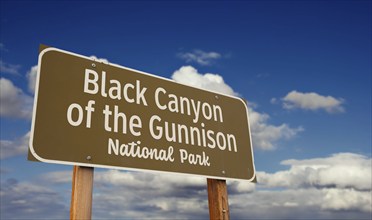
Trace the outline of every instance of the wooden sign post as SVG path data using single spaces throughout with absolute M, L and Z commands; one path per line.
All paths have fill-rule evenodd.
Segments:
M 207 178 L 208 192 L 208 197 L 209 209 L 210 219 L 213 220 L 229 220 L 230 218 L 229 212 L 228 197 L 227 191 L 226 180 L 212 179 Z
M 74 166 L 73 170 L 72 187 L 71 205 L 70 210 L 70 219 L 73 220 L 82 220 L 82 219 L 86 220 L 91 219 L 92 207 L 93 180 L 94 168 L 90 167 Z

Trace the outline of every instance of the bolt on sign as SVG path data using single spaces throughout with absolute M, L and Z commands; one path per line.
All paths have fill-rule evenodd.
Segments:
M 203 176 L 209 178 L 255 180 L 255 170 L 246 103 L 242 99 L 184 85 L 150 74 L 54 48 L 42 48 L 39 55 L 38 69 L 30 146 L 30 156 L 42 162 L 97 167 L 170 172 Z

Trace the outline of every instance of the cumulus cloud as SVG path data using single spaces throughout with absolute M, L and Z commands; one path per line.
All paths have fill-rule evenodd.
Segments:
M 240 194 L 245 193 L 250 193 L 255 191 L 256 189 L 256 184 L 251 182 L 243 181 L 227 181 L 228 188 L 229 194 L 230 195 Z
M 106 218 L 108 217 L 113 218 L 118 217 L 126 213 L 132 218 L 157 218 L 159 217 L 173 219 L 191 219 L 208 218 L 208 206 L 207 183 L 206 178 L 181 175 L 169 174 L 161 174 L 138 172 L 127 172 L 114 170 L 99 172 L 95 174 L 95 185 L 100 189 L 100 193 L 95 194 L 94 201 L 99 201 L 96 205 L 97 210 L 96 217 Z M 246 182 L 236 181 L 228 182 L 229 191 L 233 194 L 246 193 L 254 191 L 254 184 Z M 107 214 L 107 210 L 113 210 L 113 212 L 109 212 L 109 217 Z M 112 206 L 116 207 L 114 212 Z
M 145 172 L 135 172 L 129 171 L 129 172 L 112 169 L 113 170 L 96 171 L 94 175 L 94 180 L 96 185 L 100 186 L 109 184 L 115 186 L 126 188 L 153 188 L 162 193 L 172 193 L 174 187 L 185 188 L 198 188 L 202 190 L 206 185 L 206 179 L 202 177 L 198 177 L 189 175 L 178 175 L 165 173 L 161 174 Z M 71 182 L 72 175 L 72 171 L 57 171 L 55 172 L 50 172 L 42 175 L 42 179 L 47 182 L 60 184 L 61 183 L 67 183 Z M 228 181 L 228 185 L 233 193 L 245 193 L 255 191 L 255 184 L 250 182 L 242 181 Z
M 293 128 L 286 124 L 283 124 L 276 126 L 268 123 L 269 115 L 255 111 L 253 108 L 249 108 L 249 117 L 251 129 L 253 144 L 254 147 L 259 149 L 266 150 L 274 150 L 276 142 L 282 139 L 289 139 L 295 136 L 300 132 L 303 131 L 303 127 Z M 226 84 L 221 76 L 217 74 L 208 73 L 204 74 L 199 73 L 194 67 L 190 66 L 184 66 L 177 70 L 172 74 L 172 79 L 179 83 L 185 84 L 191 86 L 210 90 L 215 92 L 219 92 L 225 94 L 233 96 L 239 96 L 239 94 L 232 89 L 228 84 Z
M 343 109 L 342 105 L 344 102 L 344 100 L 340 98 L 338 99 L 331 96 L 323 96 L 313 92 L 309 93 L 305 93 L 299 92 L 294 90 L 294 91 L 289 92 L 286 96 L 282 98 L 283 104 L 283 108 L 290 109 L 300 108 L 301 109 L 310 110 L 314 111 L 322 109 L 329 113 L 333 113 L 344 112 L 344 107 Z
M 170 185 L 177 186 L 184 186 L 199 187 L 205 185 L 206 181 L 205 178 L 186 175 L 176 175 L 164 173 L 165 174 L 159 174 L 144 172 L 127 172 L 114 169 L 109 170 L 95 172 L 94 179 L 96 184 L 109 184 L 122 187 L 133 187 L 142 188 L 148 186 L 148 182 L 152 182 L 150 187 L 159 188 L 166 188 L 163 190 L 168 190 L 172 187 L 165 187 Z M 50 172 L 41 176 L 46 181 L 54 183 L 66 183 L 71 181 L 71 171 L 59 171 L 55 172 Z
M 59 192 L 39 183 L 38 184 L 31 182 L 20 182 L 15 179 L 9 179 L 3 182 L 2 180 L 0 190 L 1 206 L 0 219 L 68 219 L 69 213 L 69 209 L 67 201 L 63 197 L 64 193 Z
M 70 171 L 61 171 L 49 172 L 42 175 L 41 178 L 44 181 L 49 183 L 56 184 L 70 183 L 72 179 L 72 169 L 73 171 L 72 167 Z
M 205 178 L 198 178 L 180 175 L 158 174 L 111 170 L 95 172 L 95 189 L 93 209 L 95 218 L 119 218 L 124 214 L 132 218 L 156 218 L 160 216 L 165 219 L 172 218 L 193 219 L 208 218 L 207 186 Z M 296 218 L 300 215 L 305 218 L 319 219 L 330 218 L 334 219 L 351 218 L 366 218 L 371 210 L 370 206 L 371 202 L 370 191 L 366 190 L 360 190 L 335 186 L 334 188 L 324 187 L 303 187 L 287 185 L 278 191 L 278 185 L 271 185 L 266 181 L 262 181 L 262 176 L 260 171 L 258 177 L 259 181 L 258 185 L 242 181 L 228 181 L 229 199 L 231 218 L 238 219 L 273 218 L 291 219 Z M 347 211 L 350 215 L 338 212 L 341 210 Z M 299 182 L 303 176 L 297 176 Z M 317 160 L 322 158 L 315 158 L 311 160 Z M 348 176 L 347 180 L 353 182 Z M 292 172 L 290 168 L 287 172 Z
M 269 124 L 268 121 L 270 117 L 268 114 L 256 112 L 253 108 L 249 108 L 249 118 L 252 136 L 253 146 L 263 150 L 272 150 L 276 149 L 275 143 L 282 139 L 289 139 L 294 137 L 300 132 L 304 130 L 302 127 L 292 128 L 285 123 L 277 126 Z
M 231 212 L 238 216 L 251 216 L 248 218 L 270 218 L 291 219 L 297 216 L 315 219 L 319 218 L 346 219 L 364 219 L 369 217 L 372 210 L 371 183 L 372 185 L 371 172 L 371 158 L 366 156 L 352 153 L 339 153 L 323 158 L 316 158 L 300 160 L 289 159 L 281 162 L 282 165 L 290 165 L 289 169 L 271 173 L 257 172 L 258 183 L 256 189 L 253 193 L 241 194 L 232 195 L 230 201 Z M 249 212 L 246 211 L 249 206 Z
M 95 178 L 97 182 L 106 183 L 110 183 L 114 185 L 128 185 L 128 187 L 139 187 L 139 188 L 147 186 L 147 182 L 152 182 L 151 187 L 158 188 L 165 188 L 165 190 L 168 190 L 172 187 L 166 187 L 171 185 L 176 186 L 184 186 L 186 185 L 194 187 L 200 187 L 205 185 L 205 179 L 200 177 L 189 176 L 168 174 L 163 174 L 159 175 L 146 173 L 142 172 L 138 173 L 139 172 L 123 172 L 116 170 L 109 170 L 111 171 L 99 173 Z
M 12 141 L 8 140 L 0 140 L 0 150 L 1 154 L 0 155 L 0 159 L 3 159 L 20 155 L 24 155 L 27 153 L 28 149 L 28 145 L 30 136 L 30 131 L 23 136 L 17 139 Z
M 94 184 L 95 188 L 93 198 L 93 218 L 100 218 L 104 219 L 113 218 L 121 218 L 125 216 L 129 218 L 141 219 L 148 218 L 152 219 L 160 217 L 166 219 L 191 219 L 191 216 L 208 218 L 208 208 L 206 188 L 206 178 L 171 174 L 162 174 L 143 172 L 130 172 L 115 170 L 107 170 L 94 172 Z M 60 171 L 44 174 L 42 177 L 43 182 L 52 183 L 62 183 L 71 184 L 71 175 L 72 171 Z
M 95 183 L 99 188 L 101 193 L 96 194 L 94 198 L 97 202 L 93 208 L 96 209 L 96 216 L 99 218 L 116 218 L 124 215 L 130 218 L 135 218 L 139 219 L 148 218 L 152 219 L 160 217 L 166 219 L 177 219 L 208 218 L 208 208 L 206 188 L 206 180 L 203 178 L 166 174 L 156 174 L 131 172 L 109 171 L 96 176 Z M 112 210 L 109 212 L 106 210 Z
M 205 89 L 229 95 L 237 96 L 238 94 L 235 92 L 233 90 L 230 86 L 226 84 L 221 76 L 217 74 L 208 73 L 204 74 L 199 73 L 198 70 L 191 66 L 182 66 L 182 67 L 174 72 L 171 78 L 177 82 L 180 83 L 191 86 Z
M 343 210 L 347 211 L 348 210 L 359 210 L 365 212 L 372 212 L 371 203 L 371 192 L 367 192 L 359 191 L 352 189 L 327 189 L 329 190 L 324 190 L 324 194 L 321 207 L 322 209 L 339 211 Z
M 237 194 L 229 197 L 231 219 L 298 219 L 300 215 L 300 219 L 370 219 L 371 207 L 371 196 L 370 192 L 357 191 L 350 189 L 318 189 L 314 188 L 298 189 L 280 189 L 282 190 L 274 189 L 258 190 L 252 193 L 242 194 Z
M 288 170 L 277 172 L 273 174 L 269 174 L 261 171 L 258 175 L 261 183 L 269 187 L 279 187 L 302 188 L 310 187 L 327 188 L 350 188 L 358 190 L 371 190 L 372 178 L 371 174 L 372 170 L 372 159 L 362 155 L 350 153 L 338 153 L 329 157 L 323 158 L 318 158 L 303 160 L 294 160 L 294 159 L 282 161 L 281 164 L 291 166 Z
M 32 114 L 32 110 L 33 98 L 23 93 L 23 91 L 17 87 L 9 80 L 5 78 L 1 78 L 0 81 L 0 117 L 10 117 L 19 118 L 30 119 Z
M 38 69 L 38 65 L 36 65 L 32 67 L 31 68 L 27 73 L 28 85 L 29 93 L 30 91 L 33 95 L 35 93 L 35 89 L 37 76 Z
M 191 52 L 179 53 L 178 56 L 179 57 L 184 60 L 188 63 L 193 62 L 195 62 L 201 65 L 211 65 L 213 62 L 214 61 L 220 58 L 221 58 L 221 54 L 220 54 L 216 52 L 207 52 L 200 50 L 194 50 Z
M 0 72 L 5 73 L 7 73 L 13 75 L 20 75 L 19 73 L 19 69 L 22 67 L 20 65 L 16 65 L 7 63 L 2 61 L 1 59 L 0 61 Z
M 290 165 L 288 169 L 272 173 L 258 172 L 258 184 L 241 181 L 227 181 L 228 185 L 229 199 L 231 217 L 235 219 L 277 218 L 286 219 L 293 219 L 299 217 L 317 219 L 353 219 L 368 218 L 371 208 L 371 158 L 362 155 L 350 153 L 338 153 L 328 157 L 299 160 L 290 159 L 282 161 L 281 165 Z M 179 175 L 138 172 L 129 172 L 113 170 L 95 172 L 94 216 L 100 218 L 120 218 L 124 213 L 131 218 L 172 218 L 176 217 L 184 219 L 208 218 L 207 187 L 205 178 Z M 66 183 L 70 183 L 70 171 L 48 175 L 59 183 L 63 175 Z
M 339 153 L 327 157 L 298 160 L 290 159 L 282 161 L 281 165 L 289 165 L 288 169 L 272 173 L 258 172 L 258 184 L 241 181 L 227 181 L 228 185 L 230 214 L 232 219 L 296 219 L 300 216 L 305 219 L 369 219 L 371 211 L 371 158 L 362 155 L 350 153 Z M 116 219 L 124 217 L 135 219 L 208 219 L 208 204 L 207 183 L 205 178 L 173 174 L 164 174 L 144 172 L 129 172 L 125 171 L 96 169 L 94 176 L 93 209 L 93 218 L 104 219 Z M 24 203 L 28 206 L 15 206 L 20 209 L 14 213 L 13 217 L 22 216 L 29 209 L 34 209 L 36 214 L 31 213 L 29 217 L 37 218 L 42 211 L 47 208 L 51 210 L 57 203 L 45 204 L 47 200 L 43 197 L 49 193 L 52 199 L 56 199 L 61 193 L 40 185 L 21 183 L 15 185 L 4 198 L 8 199 L 7 204 L 1 204 L 3 216 L 8 215 L 15 208 L 9 203 Z M 70 190 L 72 168 L 71 170 L 46 173 L 36 179 L 46 186 L 63 184 Z M 28 197 L 34 192 L 40 192 L 41 200 L 44 207 L 35 202 L 36 197 Z M 61 209 L 54 209 L 55 212 L 64 212 L 52 216 L 68 215 L 68 210 L 61 205 Z M 69 190 L 65 199 L 58 198 L 60 204 L 69 204 Z M 341 177 L 335 170 L 343 168 L 343 173 L 350 173 Z M 6 183 L 1 193 L 5 194 L 10 187 Z M 353 174 L 358 169 L 362 170 L 362 174 Z M 308 169 L 316 170 L 309 174 Z

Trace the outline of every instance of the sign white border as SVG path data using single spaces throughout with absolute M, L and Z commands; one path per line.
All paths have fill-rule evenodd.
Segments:
M 247 105 L 243 99 L 239 98 L 229 95 L 205 89 L 194 87 L 176 82 L 170 79 L 158 76 L 141 71 L 122 66 L 115 64 L 107 63 L 100 60 L 70 52 L 59 49 L 52 47 L 48 47 L 40 52 L 38 59 L 38 68 L 35 89 L 34 104 L 33 108 L 32 121 L 31 131 L 29 143 L 30 151 L 35 158 L 41 162 L 58 164 L 69 165 L 103 168 L 124 170 L 135 171 L 140 171 L 160 173 L 177 174 L 192 176 L 196 176 L 215 179 L 234 180 L 250 181 L 251 183 L 256 177 L 256 171 L 254 161 L 253 148 L 252 144 L 251 131 L 249 121 L 249 117 Z M 250 180 L 244 179 L 232 178 L 220 176 L 212 176 L 196 174 L 184 173 L 179 172 L 165 171 L 145 169 L 124 167 L 116 166 L 103 165 L 91 163 L 67 162 L 66 161 L 54 160 L 45 159 L 39 156 L 35 151 L 33 147 L 33 143 L 35 123 L 36 116 L 39 87 L 40 74 L 41 68 L 41 64 L 43 57 L 46 53 L 51 51 L 55 51 L 86 59 L 91 61 L 113 66 L 122 69 L 132 71 L 137 73 L 167 81 L 181 85 L 196 89 L 213 93 L 218 95 L 225 96 L 231 98 L 236 99 L 242 102 L 245 107 L 247 116 L 247 120 L 249 131 L 250 144 L 252 157 L 253 169 L 253 176 Z

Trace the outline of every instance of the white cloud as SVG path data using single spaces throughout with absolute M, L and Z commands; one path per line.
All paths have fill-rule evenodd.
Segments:
M 289 169 L 280 171 L 273 173 L 257 172 L 258 183 L 256 186 L 256 190 L 250 193 L 235 194 L 229 197 L 231 213 L 233 213 L 237 216 L 245 216 L 248 218 L 271 218 L 288 219 L 297 218 L 300 214 L 302 218 L 321 219 L 362 219 L 370 217 L 372 200 L 371 158 L 362 155 L 350 153 L 338 153 L 328 157 L 299 160 L 293 159 L 282 161 L 282 165 L 290 165 Z
M 314 188 L 298 189 L 283 189 L 279 190 L 274 188 L 267 190 L 257 190 L 253 193 L 237 194 L 229 197 L 231 219 L 298 219 L 299 215 L 303 219 L 370 219 L 371 207 L 371 192 L 357 191 L 350 189 L 318 189 Z
M 130 218 L 136 218 L 140 219 L 147 218 L 154 218 L 173 219 L 185 219 L 208 218 L 208 206 L 207 183 L 206 178 L 172 174 L 160 174 L 144 172 L 129 172 L 114 170 L 107 170 L 109 171 L 96 172 L 94 179 L 97 193 L 94 196 L 94 205 L 93 210 L 96 210 L 95 218 L 119 218 L 125 214 Z M 228 185 L 231 195 L 252 192 L 255 188 L 254 184 L 248 182 L 234 181 L 229 181 Z M 54 178 L 58 179 L 57 174 Z
M 35 93 L 35 89 L 37 76 L 38 69 L 38 65 L 36 65 L 32 67 L 31 68 L 27 73 L 28 85 L 29 93 L 30 91 L 33 95 Z
M 68 203 L 63 197 L 70 194 L 59 192 L 41 183 L 27 182 L 20 182 L 14 179 L 9 179 L 1 182 L 0 195 L 1 201 L 0 205 L 1 205 L 0 219 L 67 219 L 69 215 Z
M 198 70 L 191 66 L 182 66 L 182 67 L 174 72 L 171 78 L 177 82 L 191 86 L 205 89 L 225 94 L 230 95 L 236 96 L 239 95 L 235 92 L 233 90 L 230 86 L 226 84 L 221 76 L 217 74 L 208 73 L 204 74 L 199 73 Z
M 303 127 L 293 128 L 286 124 L 282 124 L 278 126 L 268 124 L 269 115 L 262 113 L 256 112 L 253 108 L 249 108 L 249 117 L 252 135 L 253 145 L 256 148 L 264 150 L 275 150 L 275 142 L 276 142 L 282 139 L 289 139 L 295 136 L 300 132 L 303 131 Z M 172 74 L 172 79 L 179 83 L 185 84 L 191 86 L 206 89 L 213 91 L 218 92 L 229 95 L 236 96 L 240 95 L 232 89 L 229 85 L 224 82 L 223 78 L 219 75 L 210 73 L 202 74 L 197 71 L 194 67 L 190 66 L 184 66 L 177 70 Z
M 160 217 L 164 219 L 188 219 L 192 216 L 199 216 L 207 218 L 208 214 L 206 186 L 207 182 L 205 178 L 172 174 L 163 174 L 143 172 L 130 172 L 115 170 L 107 170 L 101 171 L 99 170 L 94 172 L 94 186 L 95 188 L 93 198 L 93 218 L 100 218 L 104 219 L 113 218 L 121 218 L 125 216 L 129 218 L 141 219 L 148 218 L 152 219 Z M 71 184 L 71 175 L 72 171 L 61 171 L 44 174 L 42 177 L 43 182 L 50 184 L 61 183 Z
M 0 159 L 3 159 L 15 156 L 22 155 L 26 155 L 26 154 L 28 150 L 28 146 L 30 134 L 30 131 L 23 136 L 18 139 L 12 141 L 8 140 L 0 140 L 0 150 L 1 154 L 0 155 Z
M 219 53 L 215 52 L 207 52 L 200 50 L 193 50 L 193 52 L 179 53 L 178 56 L 182 59 L 186 61 L 187 63 L 194 62 L 195 62 L 201 65 L 211 65 L 213 61 L 218 59 L 222 57 L 221 56 Z
M 305 160 L 284 160 L 281 164 L 290 166 L 289 170 L 279 171 L 273 174 L 269 174 L 261 171 L 258 175 L 259 181 L 264 185 L 268 187 L 278 187 L 301 188 L 311 187 L 326 188 L 332 187 L 343 188 L 352 188 L 358 190 L 371 190 L 372 179 L 371 175 L 372 169 L 372 159 L 361 155 L 350 153 L 338 153 L 326 158 L 317 158 Z
M 124 213 L 131 218 L 156 218 L 160 216 L 165 219 L 181 218 L 185 219 L 208 218 L 207 187 L 205 178 L 197 178 L 180 175 L 157 174 L 138 172 L 127 172 L 114 170 L 95 172 L 95 186 L 94 203 L 95 217 L 102 218 L 120 218 Z M 300 214 L 305 218 L 333 218 L 338 219 L 343 216 L 338 210 L 355 212 L 351 218 L 359 216 L 367 216 L 370 211 L 371 197 L 370 191 L 360 191 L 348 188 L 308 187 L 297 187 L 289 185 L 278 191 L 278 185 L 268 185 L 259 174 L 257 185 L 242 181 L 228 181 L 229 202 L 231 216 L 235 219 L 276 218 L 291 219 L 296 218 Z M 298 180 L 303 176 L 297 176 Z M 346 179 L 353 182 L 351 178 Z
M 206 186 L 206 179 L 202 177 L 191 176 L 187 175 L 168 174 L 166 173 L 160 174 L 145 172 L 129 172 L 112 169 L 110 170 L 100 171 L 96 171 L 94 175 L 94 180 L 96 185 L 101 186 L 107 184 L 114 186 L 125 188 L 154 188 L 162 191 L 159 193 L 169 193 L 173 192 L 172 187 L 189 188 L 202 188 Z M 43 180 L 54 184 L 67 183 L 71 182 L 72 175 L 72 171 L 57 171 L 55 172 L 50 172 L 42 175 Z M 233 193 L 247 193 L 255 190 L 255 184 L 250 182 L 242 181 L 228 181 L 227 184 Z
M 163 174 L 159 175 L 142 172 L 136 173 L 138 172 L 121 172 L 117 170 L 110 170 L 110 171 L 99 173 L 101 174 L 96 175 L 95 180 L 102 183 L 109 183 L 113 185 L 118 185 L 123 186 L 125 185 L 129 187 L 139 187 L 139 188 L 147 186 L 147 182 L 152 182 L 151 187 L 158 188 L 164 188 L 164 190 L 168 190 L 172 187 L 166 187 L 171 185 L 176 186 L 183 186 L 187 185 L 188 186 L 199 187 L 205 185 L 205 179 L 200 177 L 187 176 L 170 174 Z
M 315 158 L 300 160 L 289 159 L 281 163 L 285 165 L 290 165 L 289 169 L 269 174 L 258 171 L 258 184 L 241 181 L 228 181 L 229 203 L 231 219 L 296 219 L 300 216 L 305 219 L 370 219 L 371 207 L 371 158 L 361 155 L 349 153 L 339 153 L 323 158 Z M 93 218 L 104 219 L 128 217 L 134 219 L 208 219 L 208 205 L 207 182 L 205 178 L 196 177 L 173 174 L 164 174 L 144 172 L 132 172 L 96 169 L 94 175 Z M 48 192 L 54 200 L 61 192 L 53 191 L 44 186 L 65 184 L 69 191 L 63 193 L 67 195 L 64 201 L 59 198 L 60 204 L 68 204 L 70 193 L 72 170 L 47 173 L 41 176 L 40 186 L 33 188 L 31 183 L 28 189 L 25 184 L 19 184 L 7 193 L 7 188 L 2 186 L 2 193 L 6 195 L 7 203 L 2 207 L 3 215 L 7 215 L 16 208 L 20 209 L 12 217 L 22 216 L 28 209 L 34 209 L 36 214 L 31 213 L 29 217 L 37 218 L 43 209 L 52 208 L 57 204 L 52 202 L 49 206 L 45 197 Z M 363 170 L 363 174 L 344 175 L 341 183 L 338 178 L 329 179 L 329 175 L 338 176 L 332 172 L 345 165 L 344 173 L 354 173 L 358 169 Z M 34 201 L 35 197 L 29 197 L 33 192 L 41 194 L 42 207 Z M 52 216 L 68 215 L 66 208 L 61 207 L 64 211 Z M 314 183 L 314 174 L 309 174 L 308 169 L 314 169 L 317 174 Z M 20 204 L 27 204 L 27 206 L 16 206 Z M 321 175 L 324 171 L 329 173 Z
M 321 207 L 323 209 L 339 211 L 340 210 L 358 210 L 366 212 L 372 212 L 371 203 L 371 192 L 357 191 L 353 189 L 329 189 L 325 191 L 324 189 L 325 193 L 323 197 L 323 201 Z
M 315 158 L 304 160 L 285 160 L 281 164 L 290 165 L 289 169 L 269 174 L 262 172 L 258 172 L 258 184 L 241 181 L 228 181 L 229 200 L 231 217 L 235 219 L 275 218 L 290 219 L 296 218 L 300 215 L 305 218 L 320 219 L 328 218 L 337 219 L 344 218 L 353 219 L 366 218 L 371 211 L 371 159 L 361 155 L 349 153 L 338 153 L 325 158 Z M 95 186 L 94 203 L 95 217 L 104 218 L 119 218 L 125 213 L 132 218 L 156 218 L 160 216 L 166 219 L 175 217 L 185 219 L 208 218 L 207 187 L 205 178 L 170 174 L 160 174 L 140 172 L 127 172 L 115 170 L 95 172 Z M 60 179 L 63 175 L 67 184 L 69 180 L 68 173 L 53 174 L 53 179 Z M 339 172 L 334 171 L 340 168 L 349 175 L 338 176 Z M 357 172 L 362 169 L 362 173 Z
M 0 117 L 8 117 L 21 118 L 30 119 L 32 114 L 32 110 L 33 98 L 23 93 L 23 91 L 14 85 L 10 80 L 1 77 L 0 82 Z
M 193 218 L 190 216 L 207 216 L 207 200 L 201 198 L 207 198 L 206 193 L 206 179 L 198 177 L 185 176 L 173 174 L 160 174 L 140 172 L 126 172 L 113 170 L 95 174 L 95 185 L 100 189 L 100 193 L 94 195 L 95 201 L 99 201 L 96 206 L 98 218 L 116 218 L 122 216 L 125 212 L 129 218 L 136 218 L 140 219 L 147 218 L 158 218 L 160 215 L 162 218 L 183 219 Z M 112 211 L 107 214 L 107 209 Z M 117 207 L 113 209 L 110 207 Z
M 227 181 L 227 183 L 229 190 L 230 195 L 236 194 L 249 193 L 254 192 L 256 189 L 256 184 L 251 182 L 243 181 Z
M 300 132 L 304 130 L 302 127 L 295 128 L 291 128 L 288 124 L 282 124 L 278 126 L 268 124 L 269 116 L 268 114 L 256 112 L 253 108 L 249 108 L 249 118 L 252 136 L 253 146 L 263 150 L 272 150 L 276 149 L 275 143 L 282 139 L 289 139 L 294 137 Z
M 7 63 L 2 61 L 1 59 L 0 61 L 0 72 L 5 73 L 11 74 L 14 75 L 20 75 L 19 73 L 19 69 L 22 67 L 20 65 L 16 65 Z
M 302 109 L 315 111 L 316 110 L 322 109 L 330 113 L 344 112 L 344 108 L 342 106 L 344 100 L 339 98 L 339 99 L 335 98 L 331 96 L 323 96 L 313 92 L 309 93 L 306 93 L 298 92 L 294 90 L 294 91 L 289 92 L 286 96 L 282 98 L 283 104 L 283 108 L 289 109 L 293 109 L 298 108 Z
M 271 98 L 270 103 L 273 104 L 277 104 L 278 103 L 278 99 L 274 98 Z
M 72 179 L 72 171 L 73 169 L 71 167 L 71 171 L 61 171 L 49 172 L 42 175 L 41 178 L 44 181 L 46 181 L 53 184 L 70 183 Z

